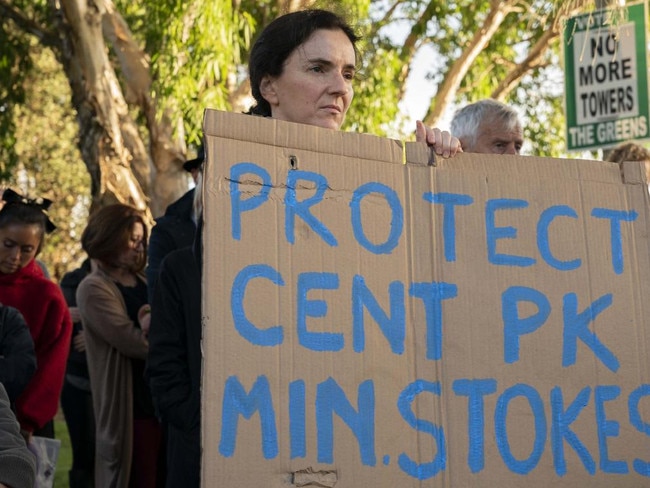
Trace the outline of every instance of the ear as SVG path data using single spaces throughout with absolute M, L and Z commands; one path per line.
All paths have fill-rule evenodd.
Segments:
M 472 138 L 470 137 L 460 137 L 459 139 L 461 146 L 462 150 L 465 152 L 472 152 L 472 150 L 473 144 L 470 144 Z
M 277 105 L 278 103 L 278 97 L 275 88 L 274 79 L 268 75 L 265 75 L 262 79 L 260 83 L 260 92 L 263 98 L 272 106 Z

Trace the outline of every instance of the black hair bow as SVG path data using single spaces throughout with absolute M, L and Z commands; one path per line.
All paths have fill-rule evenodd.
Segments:
M 23 196 L 8 187 L 3 193 L 2 200 L 8 204 L 22 204 L 36 207 L 44 214 L 46 221 L 46 233 L 50 233 L 56 229 L 56 227 L 49 218 L 47 211 L 53 202 L 51 200 L 44 198 L 39 198 L 31 199 Z

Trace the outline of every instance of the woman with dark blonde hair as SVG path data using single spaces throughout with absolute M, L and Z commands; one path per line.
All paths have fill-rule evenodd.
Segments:
M 86 335 L 86 348 L 96 424 L 96 446 L 95 485 L 119 488 L 156 486 L 157 461 L 161 442 L 160 427 L 155 417 L 150 393 L 143 379 L 144 364 L 148 349 L 149 307 L 147 303 L 147 286 L 143 272 L 146 261 L 147 228 L 141 213 L 134 208 L 121 204 L 114 204 L 100 209 L 90 217 L 88 224 L 82 235 L 82 247 L 97 267 L 80 283 L 77 293 L 77 303 Z

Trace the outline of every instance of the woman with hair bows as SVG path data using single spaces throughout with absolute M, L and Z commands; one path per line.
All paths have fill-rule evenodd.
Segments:
M 0 303 L 18 309 L 24 317 L 34 342 L 37 365 L 36 372 L 16 401 L 16 414 L 22 430 L 28 439 L 32 435 L 54 438 L 53 419 L 57 411 L 64 377 L 72 327 L 69 311 L 61 291 L 57 285 L 45 277 L 35 258 L 42 248 L 45 234 L 53 231 L 55 227 L 49 219 L 46 212 L 52 202 L 45 199 L 28 199 L 10 189 L 6 189 L 2 197 L 4 204 L 0 212 Z

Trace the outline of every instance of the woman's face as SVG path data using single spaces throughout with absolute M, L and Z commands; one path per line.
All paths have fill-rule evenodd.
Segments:
M 11 274 L 26 266 L 37 254 L 42 238 L 42 230 L 40 226 L 36 224 L 10 224 L 0 230 L 0 273 L 5 274 Z
M 282 74 L 277 77 L 264 76 L 260 86 L 261 93 L 270 105 L 273 118 L 338 130 L 342 124 L 353 97 L 353 89 L 352 82 L 355 75 L 355 66 L 356 60 L 354 46 L 343 31 L 321 29 L 315 31 L 304 43 L 296 48 L 285 61 Z
M 142 260 L 144 253 L 144 226 L 139 222 L 135 222 L 130 233 L 126 248 L 119 254 L 116 263 L 118 267 L 129 269 L 136 269 Z

